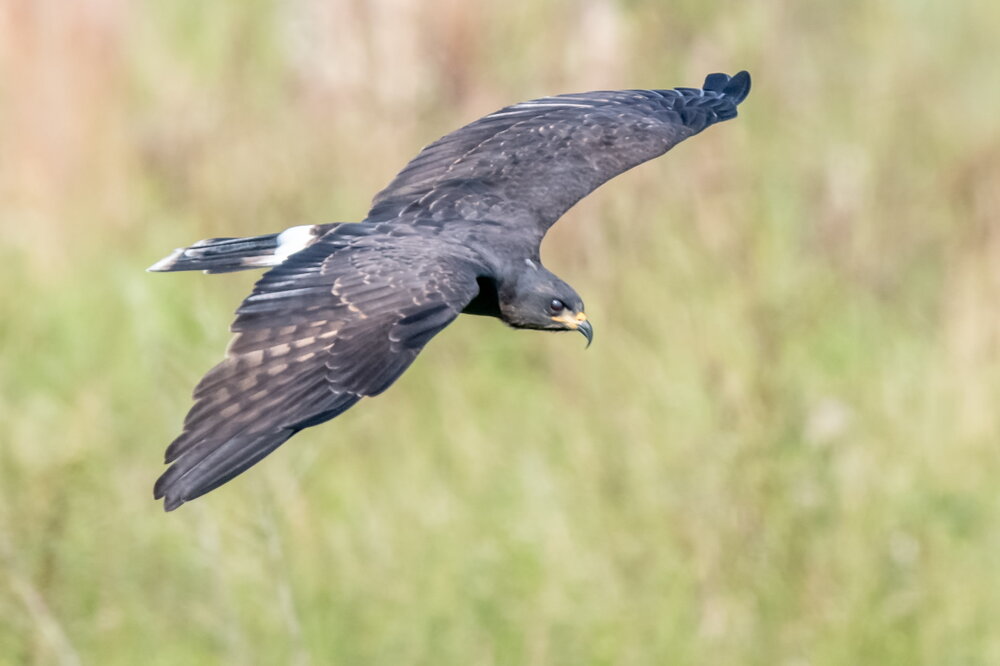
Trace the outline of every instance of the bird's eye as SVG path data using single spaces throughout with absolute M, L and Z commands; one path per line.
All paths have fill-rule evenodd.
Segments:
M 561 312 L 566 308 L 565 304 L 561 300 L 557 299 L 553 299 L 548 306 L 553 313 L 557 314 Z

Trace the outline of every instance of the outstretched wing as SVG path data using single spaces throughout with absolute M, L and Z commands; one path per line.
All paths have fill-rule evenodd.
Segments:
M 602 91 L 543 98 L 506 107 L 441 138 L 418 154 L 375 199 L 367 217 L 371 222 L 400 218 L 490 220 L 507 222 L 541 235 L 572 205 L 612 177 L 666 152 L 674 145 L 713 124 L 737 116 L 737 105 L 749 94 L 750 78 L 745 70 L 732 77 L 724 74 L 709 74 L 702 89 Z
M 265 274 L 239 309 L 232 330 L 236 333 L 224 361 L 207 373 L 194 391 L 195 403 L 185 419 L 183 432 L 166 450 L 166 462 L 173 464 L 158 480 L 153 491 L 168 511 L 221 485 L 260 460 L 301 429 L 329 420 L 353 406 L 360 398 L 381 393 L 404 372 L 430 338 L 451 322 L 478 292 L 473 266 L 461 258 L 445 256 L 427 260 L 429 239 L 364 234 L 369 225 L 345 225 L 356 228 L 334 232 Z

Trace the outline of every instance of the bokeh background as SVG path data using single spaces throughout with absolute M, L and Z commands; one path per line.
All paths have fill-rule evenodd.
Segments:
M 56 1 L 4 0 L 0 13 L 0 664 L 1000 664 L 1000 89 L 996 49 L 1000 12 L 997 3 L 877 1 L 443 0 Z M 361 219 L 370 198 L 420 147 L 441 134 L 514 100 L 587 89 L 699 85 L 707 72 L 747 68 L 755 80 L 739 119 L 717 127 L 603 188 L 568 214 L 542 247 L 547 264 L 582 292 L 598 334 L 588 352 L 578 336 L 513 333 L 494 321 L 465 317 L 437 338 L 395 388 L 328 424 L 301 434 L 250 473 L 170 515 L 150 498 L 165 446 L 177 432 L 195 382 L 225 350 L 231 313 L 256 276 L 151 275 L 142 270 L 175 247 L 209 236 L 262 234 L 296 224 Z

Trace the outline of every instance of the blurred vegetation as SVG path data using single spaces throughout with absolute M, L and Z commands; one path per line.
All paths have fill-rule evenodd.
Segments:
M 995 58 L 1000 7 L 987 3 L 601 0 L 485 3 L 440 0 L 173 2 L 110 0 L 64 3 L 10 0 L 0 6 L 0 634 L 0 664 L 1000 664 L 1000 214 L 1000 97 Z M 179 428 L 193 383 L 223 354 L 231 313 L 255 276 L 148 275 L 142 269 L 174 248 L 208 236 L 261 234 L 298 223 L 361 219 L 369 199 L 423 143 L 506 103 L 551 93 L 603 88 L 697 86 L 707 72 L 750 69 L 755 86 L 739 117 L 612 183 L 572 211 L 545 242 L 546 263 L 583 293 L 599 337 L 587 353 L 578 337 L 510 332 L 494 321 L 465 318 L 436 339 L 395 388 L 329 424 L 307 432 L 235 482 L 167 516 L 150 496 L 164 448 Z

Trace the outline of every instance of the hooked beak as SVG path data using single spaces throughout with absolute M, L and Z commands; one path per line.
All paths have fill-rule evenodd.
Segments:
M 587 348 L 592 343 L 593 335 L 593 328 L 585 313 L 581 312 L 574 314 L 566 313 L 565 315 L 552 318 L 561 323 L 570 329 L 579 331 L 587 340 Z
M 580 322 L 576 328 L 586 339 L 587 343 L 585 348 L 589 348 L 593 339 L 593 328 L 590 322 L 585 319 Z

